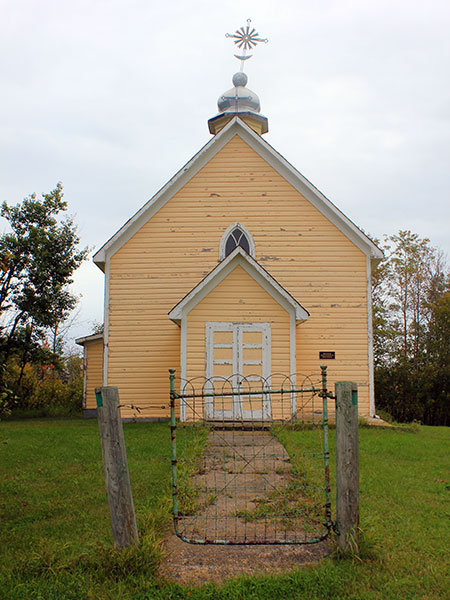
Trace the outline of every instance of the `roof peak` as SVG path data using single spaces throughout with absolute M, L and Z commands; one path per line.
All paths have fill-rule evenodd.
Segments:
M 218 135 L 212 138 L 148 201 L 94 254 L 93 260 L 102 271 L 106 271 L 109 258 L 116 252 L 193 177 L 237 134 L 245 142 L 254 150 L 289 183 L 298 191 L 318 210 L 371 259 L 380 260 L 383 256 L 381 250 L 346 216 L 262 137 L 258 135 L 241 119 L 234 116 Z

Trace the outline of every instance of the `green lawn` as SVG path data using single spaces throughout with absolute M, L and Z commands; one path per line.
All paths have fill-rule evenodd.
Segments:
M 450 429 L 423 427 L 415 432 L 360 428 L 362 550 L 360 557 L 328 558 L 316 567 L 298 569 L 285 576 L 236 578 L 219 588 L 207 585 L 197 589 L 160 583 L 154 577 L 160 554 L 160 541 L 170 523 L 170 434 L 168 424 L 128 424 L 124 426 L 133 491 L 142 543 L 139 548 L 120 552 L 113 550 L 96 421 L 66 420 L 0 421 L 0 598 L 5 600 L 100 599 L 134 600 L 173 598 L 212 599 L 337 598 L 360 599 L 449 598 L 450 488 Z M 333 463 L 334 457 L 334 432 L 329 432 Z

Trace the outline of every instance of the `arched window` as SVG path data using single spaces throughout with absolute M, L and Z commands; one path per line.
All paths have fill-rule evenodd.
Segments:
M 220 246 L 220 258 L 221 260 L 225 258 L 234 251 L 236 247 L 241 247 L 246 252 L 254 258 L 255 250 L 253 239 L 250 233 L 244 226 L 239 223 L 232 224 L 223 235 Z

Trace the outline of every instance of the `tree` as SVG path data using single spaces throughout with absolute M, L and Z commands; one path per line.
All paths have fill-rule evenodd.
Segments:
M 404 230 L 395 235 L 385 236 L 383 249 L 385 253 L 385 258 L 374 272 L 373 283 L 374 314 L 377 318 L 375 325 L 375 335 L 379 334 L 381 338 L 376 340 L 377 358 L 380 363 L 387 363 L 413 360 L 416 364 L 423 352 L 426 334 L 432 314 L 431 305 L 446 289 L 446 277 L 444 260 L 441 252 L 430 245 L 430 240 L 426 238 L 421 239 L 417 234 Z
M 425 408 L 424 421 L 430 423 L 438 423 L 442 425 L 450 425 L 450 291 L 447 291 L 435 300 L 432 306 L 432 313 L 427 338 L 427 355 L 428 359 L 424 367 L 424 381 L 427 386 L 427 402 Z
M 48 332 L 56 329 L 68 316 L 78 300 L 69 289 L 73 273 L 87 256 L 87 249 L 79 249 L 79 238 L 72 218 L 63 215 L 68 205 L 63 199 L 62 183 L 58 183 L 55 189 L 38 199 L 34 193 L 15 206 L 10 206 L 4 201 L 0 211 L 0 215 L 7 220 L 10 230 L 0 235 L 0 364 L 4 367 L 0 373 L 0 388 L 4 381 L 5 366 L 12 352 L 20 356 L 19 384 L 22 377 L 26 363 L 34 348 L 40 344 Z
M 432 311 L 432 317 L 429 328 L 428 337 L 428 352 L 430 357 L 437 366 L 445 368 L 450 364 L 450 291 L 447 291 L 436 299 L 431 307 Z
M 422 239 L 409 231 L 399 231 L 397 235 L 385 236 L 384 245 L 385 258 L 375 270 L 373 277 L 373 316 L 376 393 L 377 407 L 386 409 L 398 420 L 406 421 L 416 419 L 432 424 L 443 423 L 448 417 L 448 409 L 441 402 L 442 398 L 448 398 L 445 375 L 450 369 L 448 351 L 444 357 L 442 347 L 448 347 L 448 341 L 438 332 L 443 332 L 443 312 L 448 316 L 441 304 L 446 292 L 450 289 L 449 278 L 442 252 L 432 246 L 427 238 Z M 438 336 L 439 342 L 434 341 Z

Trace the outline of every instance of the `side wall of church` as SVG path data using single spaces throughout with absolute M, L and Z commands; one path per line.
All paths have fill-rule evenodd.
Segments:
M 85 357 L 85 388 L 84 409 L 96 409 L 95 389 L 102 386 L 103 376 L 103 339 L 92 341 L 86 343 L 84 351 Z

